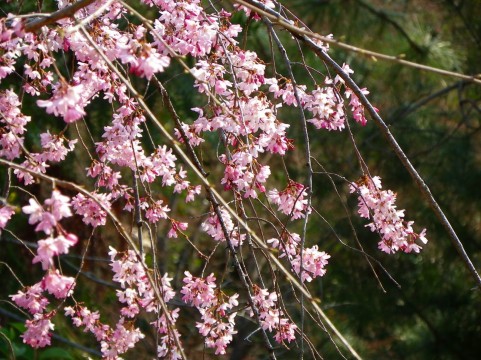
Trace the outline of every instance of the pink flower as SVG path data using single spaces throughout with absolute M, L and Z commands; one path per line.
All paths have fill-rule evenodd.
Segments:
M 44 204 L 45 204 L 56 221 L 60 221 L 63 218 L 72 216 L 72 213 L 70 209 L 70 198 L 61 194 L 58 190 L 53 190 L 51 198 L 45 200 Z
M 10 206 L 6 205 L 0 208 L 0 232 L 1 234 L 1 230 L 4 229 L 7 223 L 11 218 L 11 217 L 15 212 Z
M 29 199 L 29 205 L 23 207 L 22 210 L 25 214 L 30 214 L 29 223 L 32 224 L 38 223 L 35 230 L 44 232 L 48 235 L 50 235 L 57 224 L 62 218 L 71 216 L 72 214 L 70 208 L 69 198 L 61 194 L 58 190 L 53 190 L 51 198 L 45 200 L 46 210 L 34 199 Z
M 306 281 L 311 282 L 315 277 L 323 276 L 326 272 L 325 266 L 327 266 L 330 255 L 329 255 L 323 251 L 319 251 L 317 244 L 312 247 L 304 247 L 302 254 L 302 264 L 303 272 L 301 278 L 302 282 Z M 297 275 L 300 275 L 301 271 L 301 246 L 300 248 L 301 237 L 295 233 L 285 233 L 281 241 L 276 238 L 268 239 L 267 243 L 273 247 L 279 249 L 280 253 L 279 258 L 286 257 L 290 263 L 292 268 Z
M 157 53 L 155 49 L 149 47 L 151 46 L 144 45 L 143 49 L 141 51 L 141 56 L 133 59 L 130 63 L 130 71 L 136 75 L 146 77 L 149 81 L 154 74 L 159 72 L 163 72 L 165 68 L 169 66 L 170 62 L 170 57 Z
M 59 235 L 55 238 L 51 237 L 44 240 L 40 240 L 38 243 L 37 254 L 34 258 L 32 262 L 33 263 L 41 262 L 43 270 L 46 270 L 53 265 L 53 257 L 62 254 L 68 253 L 69 247 L 75 245 L 79 239 L 73 234 L 67 234 L 66 236 L 62 235 Z
M 217 299 L 215 295 L 214 291 L 216 287 L 215 280 L 216 280 L 213 274 L 209 275 L 206 279 L 193 277 L 189 271 L 184 272 L 185 276 L 183 280 L 184 284 L 181 291 L 183 295 L 182 300 L 197 307 L 207 307 L 211 306 L 216 303 Z
M 261 325 L 264 330 L 276 331 L 274 338 L 279 343 L 286 341 L 290 342 L 295 339 L 295 331 L 298 327 L 284 316 L 284 312 L 277 307 L 277 294 L 274 292 L 270 293 L 266 290 L 254 285 L 254 297 L 253 295 L 254 304 L 258 311 Z M 250 317 L 254 316 L 254 312 L 250 308 Z
M 80 193 L 72 198 L 72 205 L 76 213 L 77 214 L 83 216 L 83 222 L 94 227 L 105 225 L 107 216 L 107 212 L 99 205 L 99 201 L 105 208 L 110 209 L 111 205 L 110 202 L 111 194 L 92 193 L 96 200 L 95 200 Z
M 346 88 L 345 93 L 346 98 L 350 99 L 349 105 L 351 106 L 351 110 L 354 118 L 356 122 L 357 122 L 364 126 L 366 125 L 367 121 L 364 114 L 364 107 L 361 103 L 359 99 L 350 88 Z M 368 95 L 369 93 L 366 88 L 364 88 L 360 90 L 364 95 Z
M 30 215 L 29 220 L 29 224 L 34 224 L 38 222 L 42 219 L 42 216 L 44 211 L 42 207 L 37 201 L 33 199 L 29 199 L 29 203 L 30 205 L 22 207 L 22 211 L 26 214 Z
M 42 161 L 60 162 L 64 160 L 69 151 L 73 151 L 77 139 L 68 142 L 68 147 L 65 146 L 64 143 L 66 139 L 64 137 L 56 135 L 51 135 L 48 130 L 47 133 L 43 133 L 40 135 L 41 139 L 41 144 L 44 152 L 40 154 Z
M 291 216 L 292 220 L 305 217 L 306 212 L 310 213 L 311 210 L 306 207 L 308 202 L 306 198 L 307 192 L 305 188 L 302 184 L 289 180 L 288 186 L 284 190 L 280 192 L 276 188 L 268 192 L 268 197 L 274 204 L 278 205 L 278 210 L 285 214 Z
M 177 238 L 178 236 L 178 231 L 184 231 L 187 229 L 188 225 L 187 223 L 183 222 L 179 222 L 175 220 L 171 219 L 171 228 L 167 234 L 168 238 Z
M 167 205 L 162 206 L 163 202 L 162 199 L 150 204 L 145 214 L 145 217 L 152 223 L 156 223 L 161 219 L 167 219 L 168 217 L 167 213 L 168 211 L 169 213 L 170 209 Z
M 10 295 L 10 298 L 19 306 L 27 310 L 32 314 L 42 313 L 46 308 L 49 303 L 48 299 L 42 296 L 43 288 L 40 282 L 36 284 L 25 288 L 25 292 L 20 291 L 15 295 Z
M 75 284 L 75 279 L 71 277 L 62 276 L 57 269 L 53 270 L 50 270 L 47 275 L 43 278 L 42 283 L 44 289 L 48 292 L 53 295 L 58 299 L 63 299 L 71 295 L 72 295 Z
M 87 100 L 83 98 L 85 90 L 83 85 L 76 85 L 74 86 L 62 83 L 54 90 L 52 99 L 46 100 L 37 100 L 37 105 L 40 107 L 45 107 L 47 112 L 56 116 L 62 116 L 66 123 L 75 122 L 85 115 L 84 107 L 87 105 Z
M 205 345 L 210 348 L 215 348 L 215 354 L 225 354 L 226 347 L 233 339 L 233 335 L 237 333 L 234 329 L 236 312 L 227 315 L 227 311 L 238 305 L 238 294 L 228 297 L 227 301 L 221 300 L 227 297 L 223 293 L 216 289 L 215 278 L 212 273 L 206 279 L 193 277 L 187 270 L 183 282 L 185 283 L 180 292 L 184 295 L 182 300 L 196 307 L 202 315 L 202 322 L 197 322 L 196 326 L 199 330 L 199 333 L 205 337 Z
M 25 324 L 27 328 L 26 332 L 20 336 L 23 338 L 23 342 L 35 348 L 42 348 L 51 344 L 51 335 L 50 331 L 54 329 L 54 325 L 49 319 L 56 313 L 53 311 L 44 315 L 39 313 L 35 314 L 33 320 L 27 320 Z
M 426 235 L 426 229 L 422 230 L 420 234 L 415 233 L 412 227 L 413 221 L 404 221 L 404 210 L 397 210 L 396 202 L 396 194 L 389 190 L 382 190 L 381 181 L 379 177 L 373 177 L 363 176 L 360 180 L 350 185 L 350 193 L 358 192 L 359 207 L 358 212 L 362 218 L 372 219 L 372 222 L 366 225 L 371 231 L 380 233 L 381 241 L 377 244 L 380 250 L 389 254 L 394 253 L 400 250 L 407 253 L 413 252 L 417 253 L 423 248 L 415 242 L 419 239 L 423 244 L 427 243 Z
M 220 221 L 218 217 L 215 212 L 212 212 L 206 220 L 201 226 L 202 230 L 208 233 L 215 241 L 224 242 L 226 241 L 225 235 Z M 235 226 L 229 213 L 224 208 L 220 208 L 220 212 L 223 224 L 228 232 L 230 240 L 233 246 L 236 247 L 241 246 L 247 235 L 239 233 L 237 226 Z

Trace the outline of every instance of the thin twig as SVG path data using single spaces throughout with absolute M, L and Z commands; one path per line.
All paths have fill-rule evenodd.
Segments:
M 307 37 L 303 37 L 304 42 L 313 49 L 319 57 L 335 70 L 336 73 L 344 80 L 346 84 L 354 93 L 359 99 L 362 104 L 366 109 L 387 140 L 389 144 L 400 160 L 403 165 L 409 173 L 421 192 L 427 200 L 429 205 L 447 232 L 452 243 L 455 248 L 476 282 L 478 287 L 481 289 L 481 279 L 477 271 L 465 250 L 462 243 L 458 237 L 452 226 L 442 210 L 434 198 L 428 186 L 412 164 L 407 156 L 399 145 L 386 124 L 355 82 L 343 70 L 324 50 Z
M 479 74 L 473 76 L 437 68 L 421 64 L 405 60 L 398 57 L 384 54 L 356 47 L 331 38 L 320 35 L 304 28 L 300 28 L 294 25 L 293 22 L 284 18 L 277 12 L 264 6 L 263 4 L 253 0 L 230 0 L 248 8 L 268 18 L 274 23 L 299 36 L 306 36 L 311 39 L 316 39 L 321 41 L 358 54 L 363 55 L 376 60 L 383 60 L 393 62 L 402 65 L 446 76 L 455 77 L 479 84 L 481 84 L 481 79 Z
M 295 78 L 292 69 L 290 60 L 284 47 L 273 27 L 272 22 L 265 17 L 263 19 L 268 28 L 271 35 L 274 40 L 285 63 L 289 77 L 291 81 L 301 121 L 301 126 L 303 134 L 306 160 L 307 174 L 307 185 L 303 191 L 307 191 L 307 208 L 304 219 L 300 247 L 300 261 L 299 278 L 302 285 L 303 282 L 302 277 L 304 273 L 304 251 L 309 213 L 311 207 L 313 190 L 313 174 L 310 150 L 310 141 L 307 126 L 307 122 L 299 95 Z M 301 306 L 301 325 L 300 329 L 301 333 L 301 350 L 300 359 L 302 360 L 304 355 L 304 296 L 301 292 L 300 302 Z

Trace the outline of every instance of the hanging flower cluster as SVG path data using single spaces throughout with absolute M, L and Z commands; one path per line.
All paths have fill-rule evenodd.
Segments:
M 418 240 L 425 244 L 427 243 L 426 234 L 426 228 L 419 233 L 414 232 L 412 226 L 414 222 L 404 220 L 404 210 L 398 210 L 395 203 L 396 199 L 396 194 L 390 190 L 382 190 L 381 179 L 378 177 L 373 177 L 363 176 L 361 180 L 350 185 L 350 189 L 351 193 L 358 193 L 359 207 L 358 213 L 362 217 L 373 221 L 366 226 L 373 232 L 377 232 L 381 235 L 381 240 L 378 244 L 379 249 L 389 254 L 399 251 L 408 253 L 412 252 L 419 253 L 422 248 L 416 241 Z
M 199 330 L 199 332 L 205 339 L 205 345 L 209 348 L 215 348 L 215 354 L 225 354 L 227 345 L 233 340 L 233 335 L 237 333 L 234 328 L 236 312 L 227 313 L 234 307 L 238 305 L 237 299 L 239 295 L 235 294 L 229 297 L 217 288 L 214 275 L 212 274 L 205 278 L 195 278 L 187 270 L 183 280 L 184 284 L 181 291 L 183 295 L 182 300 L 198 309 L 202 316 L 202 322 L 197 322 L 196 326 Z
M 29 205 L 23 207 L 22 211 L 29 216 L 29 223 L 36 226 L 35 231 L 44 233 L 49 236 L 43 240 L 38 241 L 37 253 L 32 262 L 41 263 L 42 267 L 46 272 L 41 281 L 31 286 L 27 286 L 24 290 L 10 297 L 18 306 L 23 308 L 33 315 L 33 319 L 26 321 L 27 331 L 22 335 L 24 342 L 35 348 L 39 348 L 50 345 L 51 332 L 54 328 L 51 318 L 57 314 L 55 310 L 47 311 L 47 306 L 50 302 L 45 294 L 53 295 L 56 299 L 64 299 L 72 295 L 75 285 L 75 279 L 61 274 L 55 267 L 54 260 L 56 256 L 69 253 L 69 248 L 77 243 L 77 236 L 67 233 L 61 225 L 60 220 L 72 216 L 69 197 L 63 195 L 57 190 L 53 190 L 51 198 L 45 200 L 43 207 L 34 199 L 29 199 Z
M 279 257 L 281 258 L 286 257 L 290 263 L 295 273 L 300 277 L 302 282 L 306 281 L 311 282 L 315 277 L 323 276 L 326 272 L 325 266 L 328 264 L 328 260 L 331 256 L 325 252 L 318 249 L 318 245 L 314 245 L 313 247 L 307 247 L 301 250 L 301 237 L 295 233 L 285 233 L 281 241 L 275 237 L 266 241 L 274 248 L 278 249 L 280 253 Z M 303 270 L 301 277 L 301 265 Z

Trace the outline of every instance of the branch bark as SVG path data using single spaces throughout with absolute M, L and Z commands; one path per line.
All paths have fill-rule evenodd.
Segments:
M 26 23 L 24 30 L 27 32 L 34 32 L 38 31 L 41 27 L 52 24 L 60 20 L 68 17 L 72 17 L 75 13 L 91 4 L 97 0 L 79 0 L 71 5 L 59 10 L 44 18 L 36 19 Z

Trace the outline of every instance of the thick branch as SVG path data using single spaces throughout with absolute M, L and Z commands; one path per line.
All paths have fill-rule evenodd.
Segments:
M 38 31 L 41 27 L 52 24 L 60 20 L 68 17 L 72 17 L 75 13 L 91 4 L 97 0 L 80 0 L 70 5 L 57 11 L 46 17 L 36 19 L 26 23 L 24 30 L 27 32 L 34 32 Z
M 115 215 L 110 208 L 107 207 L 87 190 L 81 186 L 71 182 L 52 177 L 42 173 L 34 171 L 23 166 L 0 158 L 0 164 L 1 164 L 10 168 L 17 169 L 28 173 L 34 177 L 51 183 L 55 186 L 58 186 L 78 192 L 86 196 L 96 202 L 108 215 L 121 235 L 127 242 L 136 255 L 141 259 L 140 253 L 133 239 L 125 229 L 119 219 Z M 187 359 L 180 342 L 175 332 L 172 328 L 173 322 L 166 304 L 162 295 L 152 274 L 146 266 L 144 262 L 141 262 L 154 293 L 167 320 L 168 326 L 182 359 Z

